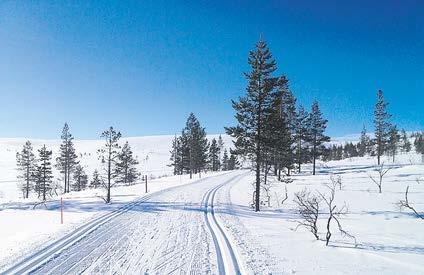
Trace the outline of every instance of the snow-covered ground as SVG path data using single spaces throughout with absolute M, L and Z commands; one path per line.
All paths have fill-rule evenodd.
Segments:
M 0 271 L 6 266 L 19 260 L 36 250 L 46 247 L 59 238 L 64 236 L 86 222 L 126 206 L 130 202 L 172 187 L 180 186 L 195 182 L 199 180 L 197 175 L 192 179 L 187 175 L 181 176 L 171 176 L 153 180 L 148 183 L 148 194 L 145 193 L 145 184 L 140 184 L 129 186 L 121 186 L 112 188 L 112 204 L 105 204 L 100 197 L 105 192 L 101 189 L 94 189 L 77 192 L 72 192 L 63 196 L 64 204 L 64 224 L 61 224 L 60 207 L 60 200 L 53 200 L 48 202 L 46 206 L 40 205 L 33 209 L 34 202 L 15 202 L 5 203 L 1 205 L 0 216 Z M 202 175 L 202 180 L 221 174 L 225 174 L 227 172 L 216 172 Z
M 385 159 L 386 163 L 392 167 L 384 178 L 381 195 L 369 176 L 377 177 L 375 159 L 367 157 L 337 161 L 322 164 L 317 176 L 310 175 L 310 167 L 306 166 L 305 172 L 292 176 L 293 182 L 287 185 L 288 199 L 283 205 L 279 205 L 284 197 L 284 184 L 273 180 L 271 207 L 264 207 L 260 213 L 254 213 L 249 206 L 252 196 L 251 183 L 255 181 L 253 175 L 248 175 L 236 184 L 228 185 L 219 193 L 220 213 L 219 217 L 224 220 L 225 226 L 239 249 L 248 270 L 262 274 L 268 273 L 277 274 L 286 273 L 309 274 L 424 274 L 424 220 L 419 219 L 407 210 L 400 211 L 396 204 L 403 199 L 406 186 L 410 186 L 409 199 L 420 213 L 424 214 L 424 165 L 420 163 L 421 157 L 412 153 L 398 156 L 394 164 Z M 337 230 L 337 225 L 332 224 L 333 237 L 327 248 L 324 241 L 316 241 L 312 234 L 303 228 L 296 229 L 299 219 L 293 199 L 294 193 L 306 188 L 314 192 L 319 191 L 329 193 L 325 185 L 329 183 L 331 174 L 341 175 L 343 186 L 341 191 L 336 191 L 336 204 L 341 207 L 345 201 L 350 212 L 340 220 L 344 229 L 356 237 L 357 246 L 353 239 L 342 237 Z M 325 239 L 327 211 L 324 207 L 318 223 L 320 238 Z M 421 178 L 421 184 L 416 180 Z
M 152 178 L 172 175 L 172 167 L 168 166 L 170 162 L 170 152 L 174 135 L 163 135 L 161 136 L 151 136 L 123 138 L 119 141 L 122 146 L 127 140 L 139 162 L 138 170 Z M 18 200 L 22 195 L 17 186 L 16 153 L 22 150 L 22 147 L 27 139 L 21 138 L 0 138 L 0 203 L 5 202 Z M 76 151 L 80 161 L 87 173 L 90 179 L 93 171 L 97 169 L 101 172 L 101 164 L 98 158 L 97 150 L 104 146 L 104 141 L 100 140 L 75 140 Z M 48 150 L 52 150 L 53 154 L 52 159 L 54 164 L 60 145 L 60 140 L 48 140 L 30 139 L 36 155 L 38 154 L 37 150 L 45 144 Z M 232 145 L 231 137 L 224 134 L 222 136 L 225 148 L 230 148 Z M 207 135 L 208 139 L 216 138 L 220 135 Z M 54 169 L 56 181 L 60 181 L 56 169 Z
M 288 273 L 311 274 L 424 274 L 424 221 L 417 218 L 407 209 L 400 211 L 397 203 L 403 199 L 406 186 L 410 186 L 409 199 L 420 213 L 424 213 L 424 166 L 421 162 L 421 156 L 413 153 L 397 155 L 394 163 L 388 158 L 383 158 L 386 167 L 391 168 L 384 178 L 381 195 L 370 177 L 377 177 L 376 159 L 369 157 L 348 159 L 318 164 L 317 176 L 311 176 L 311 165 L 304 165 L 302 173 L 292 175 L 293 182 L 287 184 L 288 199 L 281 205 L 284 194 L 284 184 L 271 177 L 271 207 L 263 206 L 263 211 L 255 214 L 250 207 L 254 177 L 249 171 L 210 173 L 190 180 L 187 175 L 160 177 L 172 173 L 168 165 L 170 146 L 173 136 L 128 138 L 140 162 L 140 170 L 158 178 L 149 180 L 149 195 L 145 195 L 144 184 L 112 188 L 112 204 L 106 205 L 100 197 L 105 193 L 101 188 L 63 195 L 65 209 L 64 224 L 60 224 L 60 208 L 59 197 L 33 209 L 36 199 L 22 200 L 16 184 L 15 153 L 22 148 L 25 139 L 0 139 L 0 184 L 3 197 L 0 201 L 0 271 L 29 257 L 30 265 L 41 262 L 33 253 L 42 250 L 48 261 L 35 269 L 39 273 L 103 273 L 108 272 L 129 273 L 144 271 L 155 274 L 178 272 L 209 273 L 215 274 L 236 269 L 248 274 L 284 274 Z M 336 191 L 336 204 L 341 207 L 345 201 L 350 212 L 341 218 L 342 227 L 356 237 L 356 242 L 339 234 L 335 225 L 332 225 L 333 236 L 327 248 L 324 241 L 318 241 L 304 228 L 297 228 L 299 218 L 293 198 L 294 193 L 303 190 L 328 192 L 326 185 L 334 174 L 341 176 L 343 188 Z M 102 141 L 76 141 L 76 146 L 89 173 L 100 165 L 95 152 L 102 145 Z M 325 224 L 328 211 L 323 205 L 318 225 L 321 240 L 325 237 Z M 56 153 L 59 141 L 33 141 L 35 149 L 45 143 Z M 59 250 L 53 245 L 57 242 L 62 245 L 68 239 L 73 240 Z M 225 135 L 223 140 L 229 145 L 231 140 Z M 142 161 L 149 154 L 148 163 Z

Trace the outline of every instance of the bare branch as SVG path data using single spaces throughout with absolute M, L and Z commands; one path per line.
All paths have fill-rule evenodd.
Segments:
M 411 205 L 408 199 L 409 186 L 407 186 L 405 193 L 405 200 L 400 200 L 398 204 L 401 210 L 403 208 L 407 208 L 413 211 L 415 215 L 419 218 L 424 219 L 424 216 L 417 212 L 415 208 Z

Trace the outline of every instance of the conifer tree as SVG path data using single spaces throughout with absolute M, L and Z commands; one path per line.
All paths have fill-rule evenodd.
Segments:
M 360 141 L 358 145 L 358 152 L 359 156 L 363 157 L 364 156 L 368 153 L 369 153 L 370 141 L 370 139 L 366 131 L 365 125 L 364 124 L 363 129 L 361 132 Z
M 91 182 L 90 183 L 90 187 L 96 189 L 102 184 L 102 183 L 99 173 L 97 169 L 95 169 L 93 173 Z
M 294 135 L 295 142 L 296 158 L 298 166 L 298 171 L 300 174 L 301 170 L 301 164 L 307 161 L 308 154 L 307 156 L 308 149 L 307 145 L 308 137 L 308 120 L 309 116 L 308 112 L 306 112 L 303 106 L 300 106 L 299 110 L 297 113 L 296 125 L 295 132 L 295 137 Z
M 424 133 L 418 133 L 415 138 L 414 143 L 414 145 L 416 152 L 422 155 L 422 161 L 424 164 Z
M 321 156 L 325 148 L 323 143 L 330 141 L 330 138 L 324 134 L 328 120 L 322 118 L 322 114 L 319 108 L 318 102 L 314 101 L 312 105 L 311 111 L 308 122 L 309 128 L 308 138 L 311 144 L 312 150 L 311 152 L 313 164 L 313 176 L 316 172 L 316 159 Z
M 238 158 L 237 160 L 237 156 L 231 149 L 230 151 L 230 156 L 228 160 L 227 169 L 229 170 L 233 170 L 238 169 L 239 165 Z
M 389 131 L 389 136 L 387 146 L 387 151 L 389 156 L 392 156 L 392 162 L 396 161 L 395 160 L 395 156 L 398 150 L 398 143 L 400 139 L 400 135 L 399 134 L 396 126 L 395 125 L 391 125 Z
M 271 76 L 276 69 L 276 63 L 272 56 L 270 51 L 265 42 L 261 38 L 256 45 L 256 49 L 249 53 L 248 62 L 251 68 L 250 72 L 245 74 L 248 84 L 245 96 L 238 99 L 238 102 L 232 100 L 232 105 L 236 112 L 237 126 L 233 127 L 227 127 L 226 132 L 236 139 L 234 144 L 238 154 L 243 154 L 249 157 L 253 161 L 255 168 L 256 178 L 254 196 L 254 201 L 255 211 L 260 211 L 260 205 L 261 173 L 261 167 L 266 153 L 264 149 L 267 137 L 264 132 L 272 108 L 277 78 Z
M 173 171 L 174 175 L 182 174 L 183 172 L 183 160 L 182 162 L 183 157 L 182 152 L 183 152 L 182 147 L 182 138 L 175 135 L 172 145 L 172 150 L 170 151 L 171 155 L 170 159 L 171 163 L 170 166 L 173 166 L 174 170 Z
M 74 191 L 80 191 L 84 190 L 87 186 L 88 182 L 88 178 L 83 168 L 80 164 L 77 164 L 75 167 L 73 175 L 74 181 L 72 185 L 73 192 Z
M 209 157 L 210 169 L 213 171 L 218 171 L 219 169 L 220 164 L 219 153 L 219 149 L 218 144 L 215 138 L 213 138 L 210 144 L 209 149 Z
M 37 163 L 36 169 L 34 174 L 35 182 L 35 190 L 38 194 L 39 199 L 41 197 L 43 201 L 46 201 L 46 198 L 49 193 L 51 189 L 51 185 L 53 176 L 52 173 L 52 167 L 51 163 L 52 151 L 48 151 L 45 144 L 41 149 L 38 150 L 39 154 L 38 165 Z
M 36 163 L 36 159 L 34 154 L 32 145 L 30 141 L 27 141 L 24 145 L 21 152 L 17 152 L 16 157 L 17 164 L 19 173 L 18 178 L 20 181 L 20 188 L 23 194 L 23 198 L 28 198 L 29 194 L 33 187 L 33 175 L 35 171 Z
M 133 157 L 133 153 L 129 144 L 127 141 L 122 148 L 121 152 L 118 154 L 115 169 L 116 183 L 128 184 L 130 185 L 134 184 L 141 174 L 138 172 L 136 167 L 139 163 L 136 158 Z
M 183 154 L 187 155 L 185 159 L 188 161 L 188 168 L 191 179 L 193 173 L 195 174 L 199 173 L 206 168 L 207 163 L 208 149 L 208 141 L 206 137 L 206 133 L 205 128 L 201 127 L 199 122 L 192 112 L 187 119 L 186 126 L 183 131 L 183 146 L 185 146 L 185 151 L 183 147 Z
M 380 165 L 380 159 L 384 152 L 385 152 L 388 141 L 390 128 L 390 124 L 389 120 L 392 116 L 386 111 L 388 104 L 384 99 L 383 90 L 379 90 L 377 94 L 377 102 L 375 106 L 374 115 L 375 137 L 375 142 L 377 149 L 377 155 L 378 165 Z
M 217 144 L 218 146 L 218 159 L 221 160 L 222 158 L 223 151 L 224 147 L 224 143 L 222 138 L 221 135 L 219 135 Z M 218 169 L 219 170 L 221 170 L 221 163 L 219 160 Z
M 228 154 L 226 149 L 224 149 L 224 151 L 222 161 L 222 170 L 225 171 L 229 170 L 229 159 Z
M 118 156 L 120 148 L 118 142 L 121 137 L 121 132 L 117 131 L 111 126 L 110 128 L 106 130 L 101 134 L 101 138 L 104 138 L 105 142 L 104 147 L 98 150 L 99 158 L 105 166 L 105 170 L 107 177 L 107 182 L 105 183 L 105 187 L 107 192 L 105 200 L 106 204 L 111 202 L 111 188 L 113 184 L 112 180 L 114 179 L 114 170 Z
M 411 151 L 411 142 L 410 142 L 407 134 L 405 130 L 403 129 L 402 129 L 401 133 L 402 145 L 401 143 L 402 151 L 407 153 Z
M 289 120 L 295 119 L 295 110 L 291 107 L 287 105 L 287 80 L 283 75 L 279 80 L 278 89 L 274 96 L 272 111 L 269 116 L 269 120 L 264 130 L 264 133 L 267 137 L 266 143 L 264 148 L 268 151 L 274 165 L 274 174 L 277 175 L 279 180 L 281 179 L 281 169 L 286 168 L 289 175 L 294 161 L 292 147 L 292 131 L 294 131 L 294 127 Z M 267 173 L 267 163 L 265 163 L 265 173 Z M 289 113 L 293 113 L 290 116 Z
M 61 137 L 62 143 L 60 146 L 59 155 L 56 159 L 56 166 L 63 177 L 64 181 L 64 192 L 67 193 L 70 191 L 70 184 L 71 174 L 78 163 L 76 154 L 73 142 L 73 138 L 74 139 L 69 130 L 69 126 L 66 122 L 63 128 Z

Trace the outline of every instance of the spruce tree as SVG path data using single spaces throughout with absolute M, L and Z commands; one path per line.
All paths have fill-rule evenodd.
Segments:
M 298 167 L 298 172 L 301 173 L 301 164 L 307 161 L 308 153 L 307 155 L 308 149 L 307 143 L 308 139 L 308 121 L 309 115 L 307 111 L 305 111 L 304 107 L 300 106 L 299 110 L 297 113 L 296 125 L 295 130 L 295 137 L 294 135 L 295 143 L 296 159 Z
M 277 78 L 273 77 L 273 73 L 276 69 L 276 63 L 272 56 L 270 51 L 265 42 L 261 38 L 256 45 L 256 49 L 249 53 L 248 62 L 251 68 L 250 72 L 245 74 L 248 84 L 245 96 L 238 99 L 238 101 L 232 101 L 232 105 L 236 112 L 237 126 L 233 127 L 227 127 L 226 132 L 236 139 L 234 144 L 236 148 L 237 154 L 243 154 L 250 158 L 254 164 L 256 176 L 254 196 L 254 201 L 255 211 L 260 211 L 260 205 L 261 173 L 261 167 L 265 154 L 264 148 L 267 137 L 263 134 L 272 109 Z
M 221 135 L 219 135 L 217 143 L 218 147 L 218 159 L 221 160 L 223 152 L 224 147 L 224 143 L 222 138 Z M 221 170 L 221 164 L 219 160 L 218 166 L 218 170 Z
M 18 178 L 20 181 L 20 188 L 23 194 L 23 198 L 28 198 L 30 192 L 33 188 L 33 175 L 35 171 L 36 163 L 36 159 L 34 154 L 32 145 L 30 141 L 27 141 L 24 145 L 21 152 L 17 152 L 16 157 L 17 164 L 19 173 Z
M 235 151 L 230 150 L 230 156 L 228 160 L 227 169 L 229 170 L 233 170 L 238 169 L 239 165 L 238 158 L 237 160 L 237 155 L 233 152 Z
M 182 174 L 183 172 L 183 166 L 182 157 L 183 159 L 182 152 L 183 152 L 182 147 L 182 137 L 177 137 L 175 134 L 172 145 L 172 150 L 170 151 L 171 155 L 170 159 L 171 163 L 170 166 L 173 166 L 173 171 L 174 175 Z
M 127 141 L 122 148 L 121 152 L 118 154 L 116 163 L 115 168 L 115 172 L 116 182 L 126 185 L 126 184 L 130 185 L 134 184 L 141 174 L 138 172 L 136 167 L 139 163 L 135 157 L 134 159 L 133 153 L 129 144 Z
M 34 171 L 35 185 L 35 190 L 38 194 L 39 199 L 41 197 L 43 201 L 46 201 L 46 198 L 49 193 L 51 189 L 51 185 L 53 177 L 52 172 L 52 167 L 51 163 L 52 151 L 48 151 L 45 144 L 41 149 L 38 150 L 39 154 L 39 157 L 35 172 Z
M 325 148 L 323 143 L 330 141 L 329 137 L 325 135 L 325 131 L 328 121 L 322 117 L 322 114 L 319 108 L 318 102 L 314 101 L 311 108 L 311 111 L 308 122 L 309 129 L 308 138 L 311 144 L 312 150 L 311 152 L 313 165 L 313 175 L 317 174 L 316 173 L 316 159 L 321 156 Z
M 95 169 L 93 173 L 91 182 L 90 183 L 90 187 L 96 189 L 102 184 L 102 183 L 99 173 L 97 169 Z
M 225 171 L 229 170 L 229 159 L 228 154 L 226 149 L 224 149 L 224 151 L 222 161 L 222 170 Z
M 215 138 L 213 138 L 210 144 L 209 149 L 209 157 L 210 169 L 213 171 L 218 171 L 219 169 L 220 164 L 219 153 L 219 149 L 218 144 Z
M 380 165 L 380 159 L 384 152 L 385 152 L 389 137 L 390 125 L 391 127 L 389 120 L 391 116 L 387 111 L 388 103 L 384 101 L 383 91 L 379 90 L 377 94 L 377 101 L 375 106 L 374 115 L 375 137 L 375 143 L 377 147 L 377 155 L 378 165 Z
M 403 129 L 402 129 L 401 133 L 402 145 L 401 143 L 402 151 L 407 153 L 411 151 L 411 142 L 410 142 L 407 134 L 405 130 Z
M 87 186 L 88 182 L 88 177 L 85 172 L 83 168 L 80 164 L 77 164 L 75 167 L 73 175 L 74 183 L 73 181 L 72 187 L 73 191 L 80 191 L 84 190 Z
M 185 154 L 188 166 L 189 174 L 191 179 L 193 173 L 195 174 L 199 173 L 206 168 L 208 157 L 208 141 L 206 137 L 206 133 L 205 128 L 201 127 L 199 122 L 193 113 L 190 113 L 186 123 L 186 126 L 183 131 L 183 146 L 186 146 L 185 150 L 183 150 L 183 154 Z
M 389 131 L 389 136 L 387 146 L 387 151 L 389 156 L 392 156 L 392 162 L 396 161 L 395 160 L 395 156 L 398 150 L 398 145 L 400 138 L 397 128 L 395 125 L 391 125 Z
M 76 154 L 73 142 L 73 137 L 69 131 L 69 127 L 66 122 L 63 128 L 61 137 L 62 141 L 59 151 L 59 155 L 56 159 L 56 166 L 63 177 L 64 181 L 64 192 L 67 193 L 70 191 L 70 184 L 71 174 L 78 163 Z
M 105 200 L 106 204 L 111 202 L 111 188 L 113 184 L 112 180 L 114 179 L 114 170 L 118 156 L 120 148 L 118 142 L 121 137 L 121 132 L 117 131 L 112 127 L 104 131 L 101 136 L 105 141 L 104 147 L 98 150 L 99 158 L 105 166 L 105 170 L 107 177 L 107 182 L 105 183 L 105 187 L 107 192 Z
M 369 153 L 370 143 L 370 139 L 366 131 L 365 125 L 364 124 L 363 129 L 361 132 L 360 141 L 358 145 L 358 152 L 359 156 L 363 157 L 364 156 L 368 153 Z
M 267 137 L 264 147 L 267 151 L 270 159 L 271 158 L 274 165 L 274 174 L 277 175 L 279 180 L 281 179 L 281 169 L 286 168 L 289 174 L 294 162 L 292 147 L 293 140 L 292 137 L 292 131 L 294 131 L 294 126 L 290 124 L 290 120 L 295 118 L 295 110 L 289 111 L 291 107 L 286 105 L 285 99 L 287 91 L 287 80 L 284 76 L 279 79 L 278 91 L 274 95 L 273 105 L 272 110 L 269 116 L 269 120 L 264 128 L 264 133 Z M 265 174 L 268 170 L 268 166 L 265 162 Z M 292 117 L 288 116 L 290 112 L 293 112 Z
M 414 145 L 416 152 L 422 155 L 422 161 L 424 164 L 424 133 L 418 133 L 415 138 L 414 143 Z

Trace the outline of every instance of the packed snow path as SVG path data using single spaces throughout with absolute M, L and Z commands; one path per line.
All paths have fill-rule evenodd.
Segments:
M 190 184 L 172 188 L 151 194 L 131 203 L 120 209 L 98 218 L 92 221 L 40 251 L 35 253 L 4 272 L 8 274 L 14 273 L 19 274 L 23 273 L 40 274 L 110 273 L 189 274 L 237 274 L 241 273 L 236 254 L 224 230 L 216 219 L 214 209 L 214 200 L 216 192 L 224 185 L 234 183 L 243 176 L 244 172 L 238 171 L 204 179 Z

